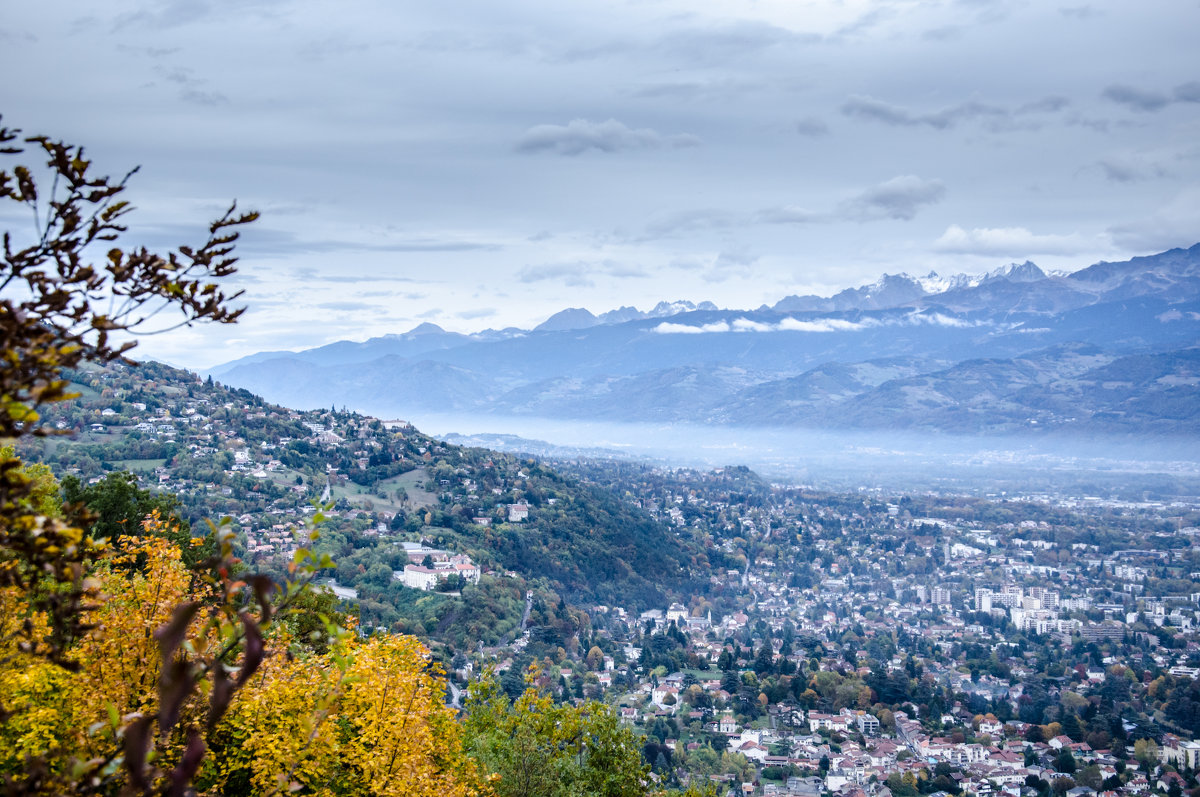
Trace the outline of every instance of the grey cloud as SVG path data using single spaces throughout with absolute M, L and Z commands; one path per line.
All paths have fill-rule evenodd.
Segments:
M 640 99 L 665 100 L 676 100 L 684 102 L 711 101 L 743 97 L 762 88 L 765 83 L 745 80 L 721 79 L 719 80 L 684 80 L 654 83 L 642 86 L 631 92 L 631 96 Z
M 194 86 L 201 85 L 202 81 L 194 77 L 191 69 L 179 67 L 168 68 L 160 66 L 156 68 L 156 72 L 167 81 L 186 86 Z
M 1086 117 L 1078 113 L 1067 114 L 1064 121 L 1066 125 L 1071 126 L 1087 128 L 1099 133 L 1107 134 L 1114 125 L 1114 121 L 1104 118 Z
M 1063 110 L 1070 105 L 1070 99 L 1060 96 L 1049 96 L 1044 98 L 1025 104 L 1017 108 L 1014 113 L 1019 114 L 1046 113 L 1055 113 Z
M 1176 102 L 1181 102 L 1200 103 L 1200 81 L 1193 81 L 1177 86 L 1173 91 L 1173 96 Z
M 782 45 L 794 46 L 819 42 L 822 38 L 814 34 L 797 33 L 765 22 L 749 21 L 740 21 L 721 25 L 687 28 L 670 32 L 654 43 L 654 49 L 666 51 L 677 57 L 694 61 L 728 63 L 730 59 L 746 57 L 770 48 Z
M 796 122 L 795 131 L 801 135 L 813 137 L 826 135 L 830 132 L 827 124 L 819 118 L 813 117 L 807 117 Z
M 158 4 L 158 9 L 147 6 L 135 11 L 121 14 L 116 17 L 113 24 L 113 31 L 132 26 L 142 26 L 160 29 L 179 27 L 206 18 L 213 10 L 209 4 L 200 0 L 172 0 Z
M 941 181 L 925 179 L 912 175 L 902 175 L 866 189 L 839 203 L 833 210 L 817 211 L 793 205 L 785 205 L 763 208 L 751 214 L 737 214 L 716 210 L 698 210 L 673 215 L 647 228 L 647 237 L 656 238 L 682 231 L 705 230 L 754 224 L 789 225 L 801 225 L 849 221 L 864 222 L 890 219 L 907 221 L 913 219 L 923 206 L 940 202 L 947 190 Z
M 1110 85 L 1101 93 L 1104 98 L 1139 112 L 1156 112 L 1174 103 L 1200 103 L 1200 81 L 1192 81 L 1176 86 L 1169 95 L 1165 93 L 1121 84 Z
M 1125 164 L 1108 161 L 1100 161 L 1098 164 L 1108 180 L 1122 183 L 1131 182 L 1142 179 L 1142 175 L 1136 170 Z
M 173 47 L 167 48 L 163 47 L 137 46 L 118 44 L 117 50 L 128 54 L 144 56 L 155 59 L 161 58 L 179 53 L 181 50 L 177 47 Z
M 186 102 L 206 106 L 216 106 L 228 104 L 230 102 L 229 98 L 220 92 L 212 91 L 205 91 L 191 88 L 180 91 L 180 98 Z
M 503 248 L 497 244 L 458 240 L 426 239 L 386 240 L 369 242 L 333 239 L 302 239 L 293 232 L 253 227 L 248 230 L 238 243 L 239 250 L 262 257 L 283 257 L 298 253 L 369 252 L 440 252 L 495 251 Z
M 840 205 L 841 215 L 859 221 L 868 221 L 886 218 L 898 220 L 912 220 L 922 206 L 939 202 L 946 194 L 945 184 L 937 180 L 926 180 L 913 175 L 899 176 L 866 190 Z
M 35 44 L 38 40 L 37 36 L 28 32 L 17 33 L 12 31 L 8 31 L 0 30 L 0 42 L 9 43 L 22 43 Z
M 205 89 L 206 81 L 195 77 L 190 69 L 178 67 L 170 68 L 159 66 L 156 70 L 163 79 L 180 86 L 180 98 L 186 102 L 208 106 L 215 106 L 229 103 L 229 98 L 219 92 Z
M 1054 96 L 1044 98 L 1025 104 L 1014 110 L 975 101 L 963 103 L 933 112 L 917 112 L 867 96 L 854 95 L 841 105 L 841 112 L 847 116 L 895 126 L 917 127 L 924 126 L 939 130 L 949 129 L 962 122 L 977 120 L 986 120 L 999 129 L 1012 125 L 1015 117 L 1034 114 L 1059 112 L 1070 104 L 1066 98 Z
M 1106 158 L 1098 161 L 1097 165 L 1108 180 L 1120 183 L 1127 183 L 1169 176 L 1167 172 L 1162 166 L 1142 157 L 1118 157 Z
M 859 96 L 852 96 L 842 105 L 841 110 L 844 115 L 893 125 L 908 126 L 929 123 L 901 108 L 872 98 Z
M 1096 18 L 1102 16 L 1102 12 L 1090 5 L 1081 5 L 1072 7 L 1059 7 L 1059 13 L 1065 17 L 1083 20 Z
M 937 129 L 948 129 L 963 120 L 985 116 L 1000 117 L 1008 113 L 1002 108 L 971 102 L 948 108 L 932 113 L 914 113 L 904 108 L 868 97 L 852 96 L 841 106 L 842 113 L 848 116 L 866 119 L 896 126 L 927 126 Z
M 592 150 L 609 153 L 640 149 L 678 148 L 697 146 L 701 143 L 698 137 L 688 134 L 663 134 L 648 128 L 633 129 L 614 119 L 598 122 L 582 119 L 574 119 L 566 125 L 543 124 L 529 128 L 518 140 L 516 149 L 522 152 L 533 153 L 550 151 L 561 155 L 576 156 Z
M 1167 95 L 1157 92 L 1145 90 L 1125 85 L 1111 85 L 1101 93 L 1104 98 L 1138 111 L 1149 112 L 1160 110 L 1170 104 L 1171 100 Z
M 139 9 L 117 15 L 113 21 L 112 30 L 116 31 L 128 27 L 144 27 L 163 30 L 181 27 L 210 18 L 222 17 L 228 13 L 227 9 L 205 0 L 148 0 Z M 286 5 L 290 0 L 247 0 L 238 4 L 237 14 L 262 13 L 274 14 L 278 7 Z

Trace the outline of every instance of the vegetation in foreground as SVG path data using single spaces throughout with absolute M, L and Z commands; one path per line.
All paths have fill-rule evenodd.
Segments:
M 306 547 L 319 537 L 311 526 L 280 581 L 245 571 L 233 552 L 231 531 L 211 525 L 211 540 L 189 537 L 177 520 L 152 506 L 139 528 L 104 528 L 99 517 L 78 502 L 61 504 L 58 484 L 44 465 L 28 465 L 7 447 L 0 452 L 0 775 L 9 794 L 310 794 L 503 795 L 643 794 L 648 786 L 632 736 L 600 705 L 560 709 L 529 692 L 516 707 L 486 690 L 476 697 L 473 720 L 464 727 L 445 703 L 444 682 L 427 649 L 411 636 L 380 634 L 363 640 L 307 590 L 315 573 L 334 564 Z M 73 399 L 65 369 L 122 361 L 133 343 L 115 343 L 113 333 L 140 332 L 163 309 L 181 314 L 181 323 L 235 321 L 240 313 L 217 282 L 235 272 L 236 228 L 257 218 L 231 209 L 211 224 L 206 242 L 162 255 L 141 248 L 126 252 L 116 246 L 131 206 L 121 198 L 127 182 L 94 175 L 81 147 L 0 127 L 0 155 L 18 155 L 30 146 L 47 158 L 43 169 L 21 165 L 0 172 L 0 197 L 22 205 L 37 222 L 31 239 L 4 233 L 0 304 L 0 438 L 17 440 L 47 433 L 38 409 Z M 553 764 L 546 776 L 526 783 L 504 740 L 511 731 L 524 743 L 520 752 Z M 104 262 L 87 262 L 92 245 L 111 245 Z M 82 498 L 79 485 L 67 485 L 72 498 Z M 101 311 L 100 297 L 115 299 Z

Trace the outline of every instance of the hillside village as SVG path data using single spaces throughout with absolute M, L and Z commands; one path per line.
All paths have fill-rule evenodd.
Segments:
M 133 469 L 147 488 L 175 495 L 188 518 L 230 516 L 247 564 L 268 570 L 285 564 L 323 505 L 322 542 L 338 564 L 325 578 L 364 630 L 409 630 L 429 640 L 460 682 L 495 666 L 507 691 L 523 690 L 526 679 L 562 700 L 601 697 L 645 738 L 644 754 L 664 783 L 713 782 L 730 793 L 899 797 L 927 794 L 1081 797 L 1092 794 L 1178 794 L 1195 787 L 1200 743 L 1200 504 L 1187 500 L 1124 501 L 1100 496 L 892 496 L 870 491 L 840 495 L 765 482 L 743 467 L 701 472 L 586 460 L 539 461 L 443 444 L 400 422 L 340 411 L 294 412 L 150 363 L 137 374 L 119 367 L 78 375 L 84 395 L 49 420 L 76 439 L 51 439 L 40 454 L 61 472 L 94 482 L 113 469 Z

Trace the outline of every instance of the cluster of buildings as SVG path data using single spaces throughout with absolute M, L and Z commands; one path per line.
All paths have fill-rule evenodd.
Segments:
M 402 542 L 398 544 L 403 547 L 409 561 L 402 570 L 394 571 L 393 577 L 408 587 L 426 591 L 435 589 L 452 576 L 458 576 L 465 583 L 477 584 L 481 577 L 480 568 L 465 554 L 455 554 L 448 551 L 427 547 L 419 542 Z
M 1194 522 L 1199 505 L 1091 501 L 1065 509 L 1068 501 L 1012 502 L 986 520 L 984 502 L 922 501 L 887 502 L 868 495 L 825 496 L 774 487 L 740 500 L 719 471 L 701 474 L 653 470 L 630 490 L 635 500 L 681 535 L 702 540 L 737 564 L 712 574 L 709 594 L 652 610 L 596 606 L 597 621 L 619 655 L 602 673 L 588 674 L 598 694 L 618 705 L 624 720 L 648 731 L 665 719 L 675 722 L 681 773 L 688 773 L 689 756 L 723 738 L 722 752 L 740 755 L 753 764 L 751 773 L 712 775 L 732 793 L 794 795 L 889 795 L 888 778 L 897 774 L 926 785 L 945 764 L 959 792 L 1033 797 L 1028 782 L 1062 778 L 1053 766 L 1060 747 L 1067 746 L 1090 787 L 1074 781 L 1068 797 L 1111 791 L 1120 771 L 1120 794 L 1166 793 L 1174 779 L 1169 767 L 1186 768 L 1200 745 L 1187 734 L 1165 734 L 1157 765 L 1142 773 L 1130 749 L 1121 754 L 1061 735 L 1046 741 L 1027 741 L 1028 724 L 1017 720 L 1027 680 L 1045 677 L 1046 656 L 1059 652 L 1061 689 L 1093 696 L 1112 667 L 1193 679 L 1200 670 L 1200 548 Z M 732 665 L 740 677 L 754 668 L 746 653 L 770 646 L 776 663 L 788 658 L 790 672 L 807 673 L 816 661 L 821 670 L 864 677 L 874 665 L 892 672 L 915 663 L 925 681 L 984 706 L 1005 704 L 1012 718 L 976 714 L 958 702 L 933 719 L 875 705 L 823 708 L 770 699 L 764 717 L 739 716 L 736 696 L 722 689 L 718 662 L 738 647 L 744 655 Z M 706 669 L 662 677 L 637 667 L 645 637 L 673 626 L 688 636 L 687 655 Z M 990 655 L 990 666 L 977 667 L 975 656 Z M 785 655 L 783 637 L 795 640 Z

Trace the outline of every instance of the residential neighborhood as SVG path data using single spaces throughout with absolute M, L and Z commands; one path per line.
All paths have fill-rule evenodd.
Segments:
M 489 671 L 514 695 L 530 685 L 560 701 L 602 700 L 644 741 L 643 754 L 662 783 L 714 785 L 722 794 L 914 797 L 918 794 L 1029 797 L 1182 793 L 1195 789 L 1200 741 L 1200 503 L 1172 494 L 887 494 L 875 488 L 839 493 L 768 481 L 742 467 L 695 470 L 574 458 L 540 460 L 440 443 L 399 420 L 385 421 L 335 409 L 296 412 L 154 365 L 150 385 L 117 366 L 84 375 L 89 395 L 53 421 L 78 433 L 77 442 L 46 444 L 45 458 L 89 484 L 103 485 L 117 463 L 135 472 L 144 488 L 171 495 L 186 517 L 228 517 L 241 557 L 254 567 L 283 569 L 300 548 L 315 544 L 337 563 L 323 578 L 364 634 L 401 631 L 425 638 L 460 689 Z

